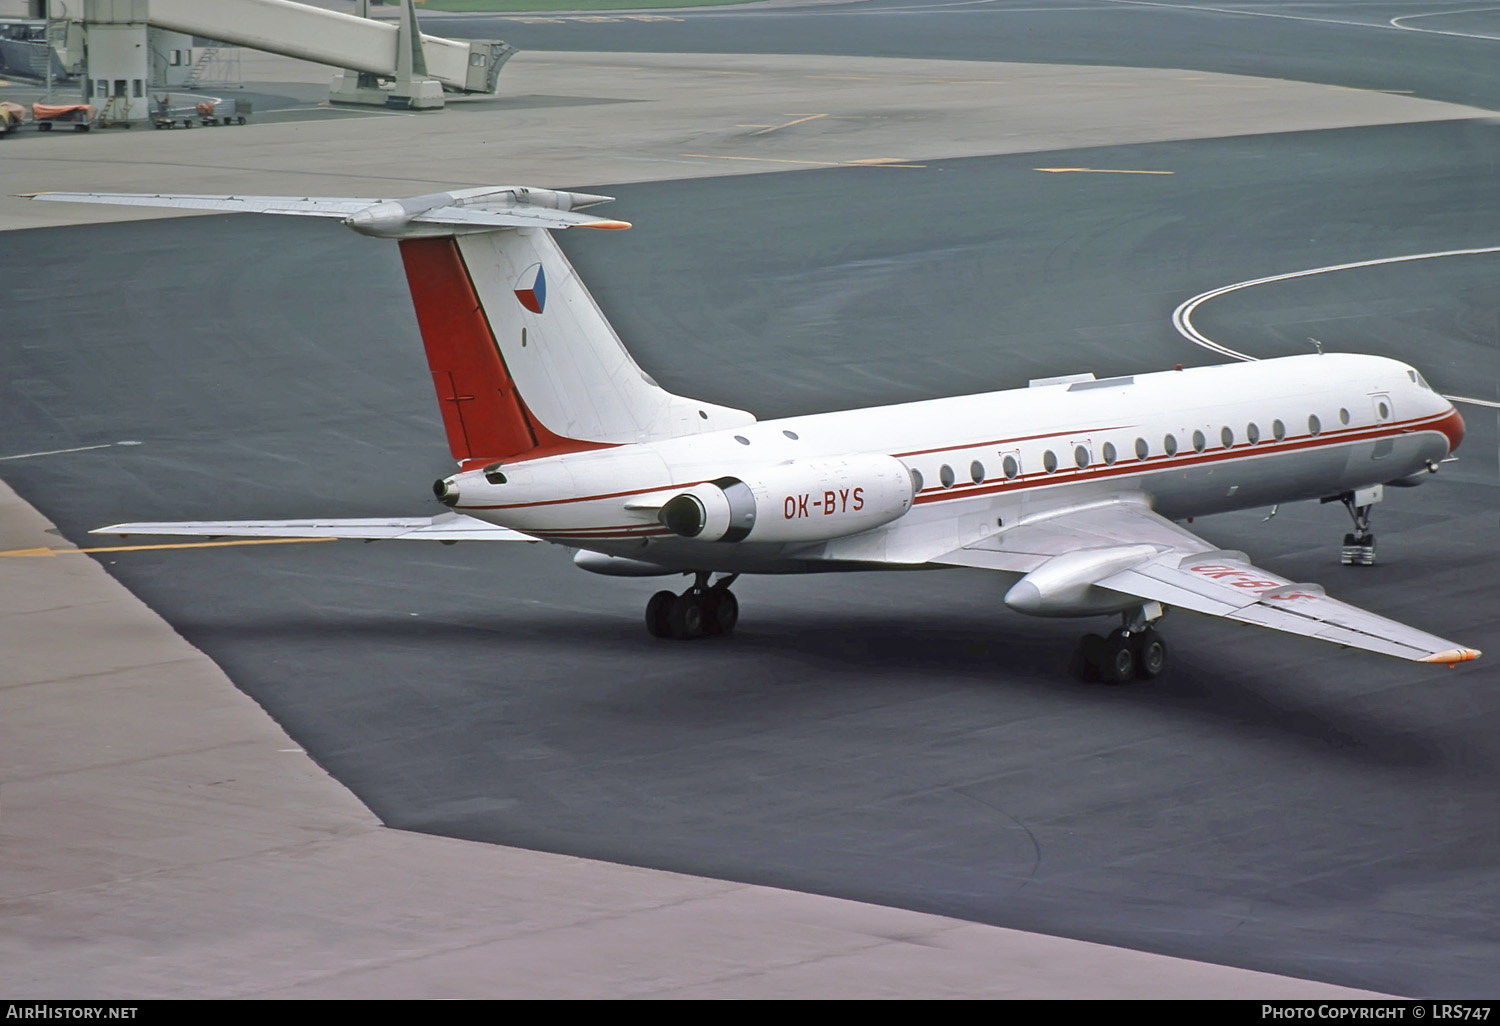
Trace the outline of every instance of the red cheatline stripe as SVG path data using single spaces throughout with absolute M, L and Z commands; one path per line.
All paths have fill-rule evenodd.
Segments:
M 494 510 L 528 508 L 576 502 L 592 501 L 680 489 L 690 488 L 703 483 L 707 483 L 707 479 L 680 484 L 672 484 L 585 496 L 514 504 L 480 505 L 471 506 L 461 505 L 454 508 L 461 509 Z

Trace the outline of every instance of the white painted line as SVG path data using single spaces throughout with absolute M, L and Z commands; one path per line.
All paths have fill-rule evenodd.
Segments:
M 93 450 L 110 447 L 117 443 L 104 443 L 102 444 L 55 450 L 34 452 L 0 457 L 0 461 L 14 460 L 53 455 Z
M 1204 302 L 1237 291 L 1256 286 L 1346 270 L 1449 257 L 1500 253 L 1500 246 L 1494 246 L 1404 255 L 1328 266 L 1253 279 L 1225 286 L 1199 294 L 1179 305 L 1172 314 L 1172 323 L 1178 333 L 1200 347 L 1237 360 L 1251 362 L 1258 358 L 1230 348 L 1210 339 L 1192 324 L 1192 315 Z M 1444 395 L 1449 401 L 1500 409 L 1500 403 L 1471 397 Z
M 1380 22 L 1369 22 L 1327 17 L 1318 17 L 1248 9 L 1219 7 L 1203 4 L 1164 2 L 1160 0 L 1100 0 L 1101 3 L 1109 3 L 1122 5 L 1194 12 L 1216 13 L 1234 16 L 1255 17 L 1383 30 L 1399 29 L 1403 27 Z
M 1411 20 L 1438 16 L 1499 11 L 1500 7 L 1489 6 L 1456 10 L 1440 11 L 1409 15 L 1390 19 L 1389 24 L 1393 27 L 1401 30 L 1465 38 L 1500 41 L 1500 36 L 1445 30 L 1432 29 L 1410 26 L 1402 23 Z

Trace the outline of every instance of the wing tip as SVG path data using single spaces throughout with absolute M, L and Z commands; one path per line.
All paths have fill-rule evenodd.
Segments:
M 582 227 L 605 230 L 624 230 L 633 227 L 632 223 L 627 221 L 611 219 L 600 219 L 579 224 L 578 226 Z
M 1460 647 L 1439 652 L 1424 657 L 1419 661 L 1450 666 L 1463 662 L 1473 661 L 1481 656 L 1482 652 L 1476 649 Z

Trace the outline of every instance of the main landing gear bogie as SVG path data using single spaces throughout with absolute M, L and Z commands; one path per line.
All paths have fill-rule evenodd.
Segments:
M 649 600 L 646 611 L 646 627 L 653 637 L 683 640 L 731 634 L 736 626 L 739 612 L 737 599 L 729 588 L 738 575 L 731 575 L 710 586 L 707 582 L 708 574 L 700 572 L 694 585 L 678 595 L 670 591 L 659 591 Z
M 1096 679 L 1106 684 L 1119 685 L 1133 679 L 1147 680 L 1156 678 L 1165 670 L 1167 659 L 1167 645 L 1152 623 L 1162 615 L 1161 606 L 1155 606 L 1149 619 L 1144 610 L 1126 618 L 1125 625 L 1102 637 L 1096 634 L 1085 635 L 1081 640 L 1078 654 L 1080 675 L 1086 679 Z

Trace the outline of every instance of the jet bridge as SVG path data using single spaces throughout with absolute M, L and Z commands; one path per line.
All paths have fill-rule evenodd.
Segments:
M 340 68 L 334 77 L 333 101 L 424 109 L 442 107 L 445 93 L 494 95 L 501 67 L 516 50 L 501 40 L 458 41 L 421 33 L 411 0 L 402 0 L 398 22 L 377 21 L 285 0 L 84 0 L 84 25 L 90 36 L 90 93 L 96 93 L 99 83 L 106 83 L 106 95 L 114 99 L 118 86 L 137 79 L 133 68 L 94 67 L 93 36 L 150 26 Z M 101 57 L 111 48 L 101 47 Z

